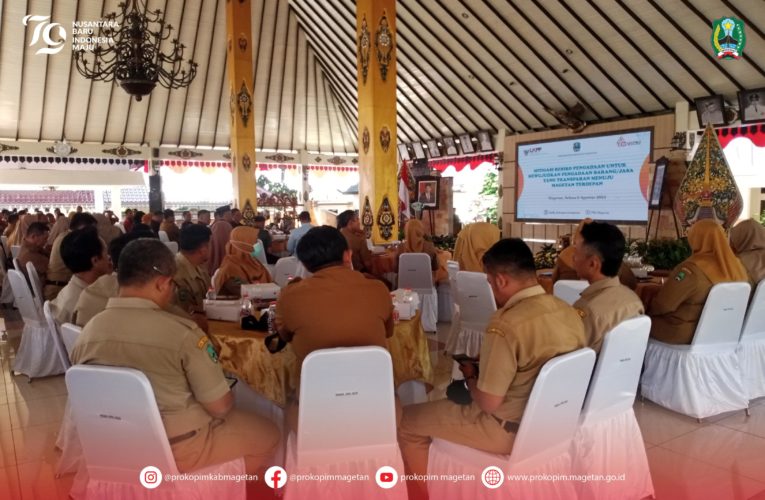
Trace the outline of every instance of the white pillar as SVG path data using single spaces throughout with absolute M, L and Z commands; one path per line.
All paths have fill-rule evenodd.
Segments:
M 120 187 L 111 186 L 111 209 L 114 214 L 122 221 L 122 210 L 121 195 L 121 191 Z
M 94 195 L 95 213 L 103 213 L 104 209 L 104 204 L 103 187 L 96 187 L 94 190 Z

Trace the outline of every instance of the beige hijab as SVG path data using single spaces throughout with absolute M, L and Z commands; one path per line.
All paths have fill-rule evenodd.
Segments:
M 59 216 L 50 231 L 49 237 L 46 244 L 52 246 L 53 243 L 60 234 L 66 233 L 69 228 L 70 223 L 69 219 L 65 216 Z
M 37 215 L 33 214 L 27 214 L 21 217 L 14 231 L 9 238 L 9 246 L 18 245 L 22 245 L 28 229 L 30 225 L 38 220 Z
M 421 221 L 415 219 L 411 219 L 406 223 L 404 232 L 405 234 L 405 241 L 403 247 L 403 253 L 423 253 L 425 246 L 425 231 Z
M 482 258 L 485 252 L 500 240 L 500 231 L 495 225 L 484 222 L 480 222 L 466 225 L 459 234 L 455 244 L 454 259 L 459 262 L 460 270 L 478 272 L 483 272 Z
M 105 243 L 108 246 L 112 240 L 118 237 L 122 234 L 119 228 L 113 225 L 109 219 L 104 215 L 100 213 L 96 213 L 92 215 L 97 220 L 97 231 L 99 235 Z
M 721 225 L 710 219 L 705 219 L 695 222 L 688 231 L 688 241 L 693 253 L 687 260 L 698 266 L 714 285 L 723 282 L 748 282 L 748 275 L 743 265 L 733 252 Z
M 749 273 L 750 277 L 756 282 L 758 282 L 765 278 L 765 227 L 751 218 L 741 222 L 732 228 L 730 232 L 730 242 L 733 249 Z

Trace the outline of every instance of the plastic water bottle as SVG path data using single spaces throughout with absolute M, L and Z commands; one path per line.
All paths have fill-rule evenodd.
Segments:
M 217 296 L 217 295 L 213 287 L 210 287 L 207 292 L 206 297 L 207 300 L 216 300 Z
M 243 317 L 252 316 L 252 302 L 248 296 L 244 296 L 241 300 L 240 316 Z
M 277 333 L 275 321 L 276 311 L 276 302 L 272 302 L 269 304 L 268 311 L 267 321 L 268 327 L 268 333 L 271 334 Z

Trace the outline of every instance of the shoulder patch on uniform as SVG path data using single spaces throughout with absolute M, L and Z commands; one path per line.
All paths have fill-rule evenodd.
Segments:
M 575 308 L 575 310 L 581 319 L 585 318 L 587 314 L 584 310 L 577 308 Z
M 505 332 L 497 328 L 491 327 L 487 329 L 486 333 L 489 334 L 495 334 L 501 337 L 505 337 Z
M 680 272 L 676 275 L 675 280 L 678 281 L 682 281 L 686 278 L 688 274 L 691 274 L 691 272 L 685 268 L 682 268 Z
M 206 336 L 202 336 L 197 343 L 197 347 L 201 350 L 206 351 L 208 355 L 214 363 L 218 363 L 218 354 L 209 340 Z

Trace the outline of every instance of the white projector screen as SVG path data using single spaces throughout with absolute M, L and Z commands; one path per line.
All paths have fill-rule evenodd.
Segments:
M 576 137 L 569 139 L 518 143 L 516 151 L 516 220 L 530 222 L 577 222 L 585 218 L 629 224 L 645 224 L 648 218 L 649 176 L 652 148 L 653 128 Z

